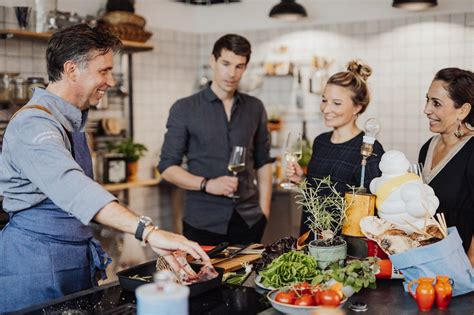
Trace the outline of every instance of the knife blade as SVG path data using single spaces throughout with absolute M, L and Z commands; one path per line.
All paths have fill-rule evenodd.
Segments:
M 230 255 L 215 262 L 217 265 L 224 262 L 228 261 L 232 259 L 246 249 L 252 246 L 253 244 L 247 246 L 243 246 L 230 254 Z

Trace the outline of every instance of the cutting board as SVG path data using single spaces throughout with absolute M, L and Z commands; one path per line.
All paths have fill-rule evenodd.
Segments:
M 226 260 L 224 260 L 219 258 L 210 260 L 215 267 L 218 267 L 222 268 L 227 272 L 234 271 L 242 268 L 242 264 L 246 262 L 249 263 L 256 261 L 261 258 L 261 254 L 249 254 L 245 255 L 238 255 L 230 259 Z

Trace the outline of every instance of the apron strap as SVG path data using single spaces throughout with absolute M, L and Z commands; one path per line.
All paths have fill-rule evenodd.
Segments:
M 14 114 L 10 119 L 10 121 L 20 112 L 27 109 L 36 109 L 41 110 L 51 115 L 53 115 L 51 111 L 45 107 L 40 105 L 28 105 L 24 106 L 20 109 L 14 113 Z
M 100 243 L 95 238 L 91 238 L 88 243 L 90 258 L 90 272 L 92 281 L 103 280 L 107 279 L 106 270 L 107 267 L 112 261 L 111 257 L 103 250 Z

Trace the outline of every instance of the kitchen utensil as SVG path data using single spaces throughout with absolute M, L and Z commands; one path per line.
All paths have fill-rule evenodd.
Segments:
M 121 271 L 117 273 L 119 280 L 119 282 L 123 289 L 129 291 L 134 291 L 138 287 L 144 284 L 151 283 L 153 280 L 153 274 L 156 273 L 156 261 L 150 261 Z M 218 272 L 218 276 L 210 280 L 202 282 L 195 283 L 188 285 L 190 292 L 190 297 L 193 297 L 208 291 L 220 285 L 224 271 L 224 269 L 217 267 L 214 268 Z M 190 263 L 191 267 L 197 272 L 199 271 L 202 265 Z
M 209 258 L 213 258 L 217 256 L 215 255 L 218 254 L 228 247 L 229 245 L 229 243 L 228 242 L 224 242 L 219 244 L 207 252 L 207 256 L 208 254 Z

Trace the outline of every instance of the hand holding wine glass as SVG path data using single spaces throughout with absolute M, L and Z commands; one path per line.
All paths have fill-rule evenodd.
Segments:
M 245 169 L 245 164 L 246 148 L 241 146 L 234 146 L 230 157 L 228 166 L 228 170 L 233 173 L 234 176 L 237 176 L 238 173 L 244 171 Z M 233 194 L 231 194 L 227 197 L 234 198 L 239 198 L 240 196 Z
M 289 132 L 285 145 L 284 155 L 287 165 L 286 170 L 287 168 L 287 174 L 290 173 L 292 168 L 295 168 L 295 175 L 302 175 L 302 170 L 297 163 L 300 158 L 301 160 L 302 152 L 302 137 L 300 133 L 295 133 Z M 288 177 L 279 185 L 285 189 L 292 189 L 296 188 L 296 185 L 292 183 Z

